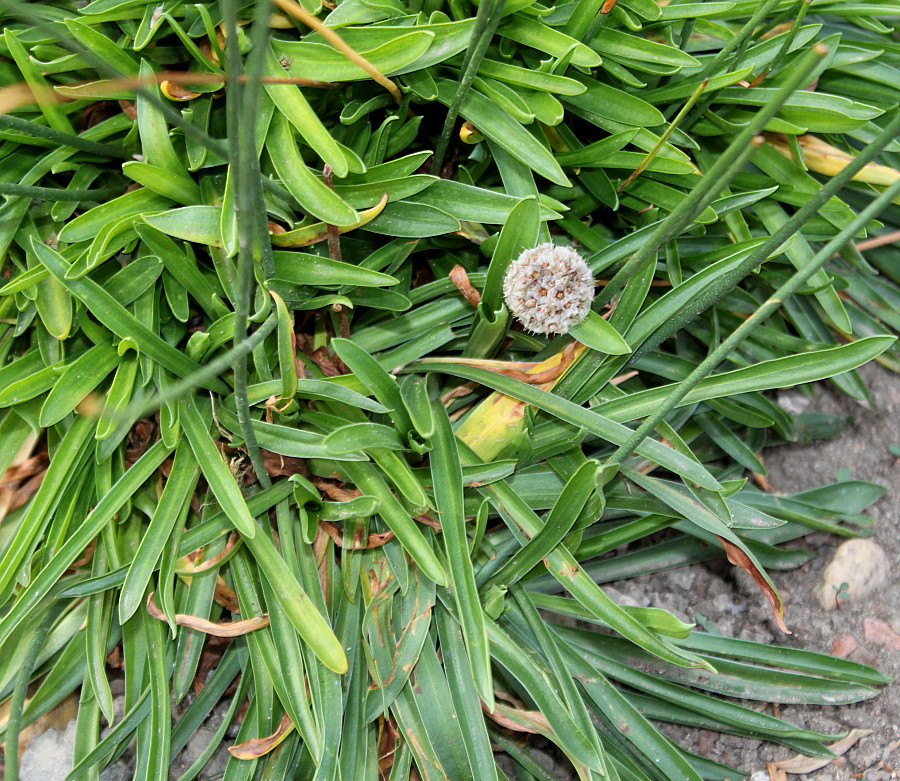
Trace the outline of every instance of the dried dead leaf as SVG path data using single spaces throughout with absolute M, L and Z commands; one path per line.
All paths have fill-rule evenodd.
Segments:
M 9 512 L 15 511 L 25 505 L 38 490 L 42 482 L 46 472 L 42 472 L 33 476 L 11 493 L 11 497 L 8 508 Z
M 769 781 L 787 781 L 787 776 L 785 772 L 779 768 L 775 767 L 774 763 L 767 763 L 766 768 L 769 775 Z
M 237 759 L 255 759 L 265 755 L 277 747 L 290 733 L 294 726 L 289 717 L 284 715 L 276 731 L 268 736 L 249 740 L 243 743 L 228 747 L 229 753 Z
M 355 488 L 345 488 L 334 481 L 316 476 L 312 476 L 312 481 L 316 488 L 326 495 L 330 499 L 337 501 L 347 501 L 362 496 L 362 492 Z
M 792 634 L 786 626 L 783 619 L 784 609 L 782 601 L 779 595 L 771 586 L 749 557 L 736 545 L 716 535 L 725 550 L 729 562 L 745 570 L 751 575 L 765 595 L 771 605 L 776 623 L 785 634 Z
M 264 465 L 270 477 L 289 476 L 296 474 L 307 474 L 308 470 L 302 459 L 278 454 L 261 448 L 260 450 Z
M 771 781 L 782 781 L 786 773 L 795 774 L 804 774 L 813 772 L 827 766 L 846 753 L 862 738 L 872 733 L 873 730 L 854 729 L 845 737 L 827 746 L 837 757 L 832 758 L 810 757 L 798 755 L 790 759 L 777 762 L 767 763 Z
M 0 476 L 0 490 L 29 478 L 45 470 L 49 463 L 49 458 L 47 452 L 41 452 L 36 455 L 20 458 L 23 449 L 20 449 L 20 453 L 12 462 L 6 472 Z M 34 436 L 30 435 L 26 443 L 33 447 L 35 442 Z
M 513 731 L 534 734 L 541 734 L 546 735 L 552 731 L 546 718 L 541 712 L 514 708 L 496 702 L 494 711 L 488 711 L 486 706 L 482 701 L 482 709 L 490 719 L 500 726 Z
M 216 585 L 214 595 L 214 600 L 226 609 L 233 613 L 241 613 L 236 593 L 227 585 L 220 575 L 216 575 Z
M 232 622 L 215 623 L 198 617 L 184 614 L 175 614 L 175 624 L 218 637 L 237 637 L 262 628 L 270 623 L 267 615 L 258 616 L 248 619 Z M 147 606 L 147 611 L 151 616 L 160 620 L 166 620 L 166 616 L 155 604 L 153 600 L 153 591 L 148 595 Z
M 319 526 L 334 542 L 338 547 L 347 548 L 351 550 L 362 550 L 374 548 L 382 546 L 394 538 L 394 532 L 388 531 L 377 533 L 373 532 L 368 534 L 367 541 L 364 543 L 361 536 L 354 537 L 348 546 L 341 528 L 335 523 L 324 521 L 320 521 Z
M 176 565 L 176 574 L 188 576 L 197 574 L 201 574 L 217 567 L 223 560 L 231 554 L 240 538 L 235 530 L 230 535 L 223 550 L 209 559 L 200 563 L 196 563 L 201 557 L 203 549 L 200 549 L 179 559 Z
M 450 271 L 448 276 L 452 282 L 465 298 L 472 306 L 477 308 L 481 301 L 481 295 L 472 285 L 466 271 L 461 265 L 457 264 Z
M 188 101 L 200 96 L 202 93 L 188 89 L 181 84 L 167 80 L 163 80 L 160 84 L 160 91 L 169 98 L 176 101 Z

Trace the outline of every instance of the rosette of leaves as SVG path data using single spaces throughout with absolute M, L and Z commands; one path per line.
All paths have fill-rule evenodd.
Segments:
M 13 747 L 26 727 L 74 696 L 78 701 L 73 780 L 129 760 L 135 779 L 161 779 L 216 705 L 227 709 L 208 746 L 180 778 L 199 778 L 233 722 L 238 725 L 226 779 L 549 778 L 533 752 L 548 740 L 581 779 L 739 778 L 741 773 L 684 751 L 653 726 L 665 721 L 779 742 L 801 753 L 827 757 L 829 739 L 734 701 L 846 704 L 874 696 L 884 678 L 874 669 L 809 651 L 733 640 L 693 629 L 662 609 L 617 606 L 601 585 L 721 555 L 753 575 L 779 624 L 785 607 L 765 571 L 804 563 L 804 551 L 779 547 L 814 530 L 861 535 L 879 487 L 856 481 L 784 498 L 748 484 L 766 444 L 834 433 L 836 421 L 790 416 L 765 391 L 828 379 L 863 403 L 868 392 L 854 369 L 873 359 L 897 368 L 898 61 L 895 2 L 538 3 L 531 1 L 296 2 L 3 2 L 0 47 L 0 516 L 0 730 Z M 503 272 L 521 250 L 548 242 L 577 245 L 602 288 L 577 338 L 535 336 L 513 327 L 502 301 Z M 17 751 L 8 750 L 5 777 L 18 777 Z M 118 716 L 111 680 L 125 691 Z

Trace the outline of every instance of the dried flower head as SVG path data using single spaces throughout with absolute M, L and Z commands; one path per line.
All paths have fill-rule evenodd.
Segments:
M 571 247 L 547 243 L 524 251 L 508 268 L 504 280 L 503 291 L 507 306 L 529 331 L 544 334 L 562 334 L 587 317 L 594 297 L 594 284 L 591 272 L 583 258 Z

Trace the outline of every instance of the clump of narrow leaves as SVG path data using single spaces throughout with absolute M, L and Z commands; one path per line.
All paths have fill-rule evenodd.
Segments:
M 729 698 L 780 703 L 851 703 L 874 696 L 883 676 L 849 660 L 697 632 L 662 609 L 617 606 L 601 584 L 721 556 L 751 573 L 778 626 L 791 620 L 765 569 L 796 568 L 808 554 L 779 546 L 817 529 L 849 537 L 867 532 L 865 509 L 883 489 L 857 480 L 785 497 L 753 487 L 765 444 L 834 433 L 836 420 L 789 415 L 764 392 L 829 379 L 857 401 L 869 400 L 856 368 L 873 359 L 900 368 L 896 233 L 900 225 L 900 49 L 893 31 L 897 0 L 713 2 L 479 0 L 203 2 L 125 0 L 31 3 L 3 0 L 0 66 L 0 726 L 7 744 L 69 697 L 79 697 L 72 778 L 98 778 L 101 769 L 130 756 L 135 778 L 159 780 L 218 703 L 228 708 L 210 744 L 180 779 L 199 778 L 230 725 L 237 724 L 226 779 L 485 779 L 550 777 L 534 756 L 535 740 L 551 741 L 581 779 L 739 779 L 741 773 L 682 750 L 652 724 L 666 721 L 779 742 L 802 754 L 827 757 L 829 736 L 803 729 Z M 592 312 L 567 335 L 523 332 L 502 301 L 505 270 L 523 250 L 548 242 L 579 247 L 599 285 Z M 6 751 L 6 778 L 17 778 L 16 750 Z M 110 680 L 125 691 L 119 714 Z

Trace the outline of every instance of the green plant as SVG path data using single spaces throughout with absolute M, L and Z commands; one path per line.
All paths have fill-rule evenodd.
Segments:
M 873 359 L 898 369 L 896 256 L 900 49 L 888 24 L 897 3 L 770 0 L 702 3 L 410 0 L 263 3 L 96 0 L 87 4 L 1 2 L 0 88 L 0 470 L 6 489 L 0 511 L 0 696 L 10 702 L 3 737 L 14 746 L 21 730 L 80 688 L 73 778 L 92 777 L 135 745 L 135 778 L 160 780 L 217 701 L 231 702 L 214 742 L 181 779 L 197 778 L 240 708 L 245 708 L 226 779 L 270 779 L 503 778 L 492 751 L 505 752 L 519 778 L 546 778 L 525 737 L 539 733 L 558 746 L 582 779 L 741 778 L 741 773 L 685 752 L 651 725 L 657 719 L 777 741 L 805 754 L 828 756 L 823 736 L 715 695 L 794 703 L 848 703 L 874 696 L 884 676 L 850 660 L 698 633 L 662 609 L 617 606 L 599 584 L 723 555 L 752 574 L 782 625 L 783 604 L 765 570 L 799 566 L 808 554 L 777 547 L 815 530 L 860 535 L 880 488 L 857 480 L 785 498 L 755 489 L 743 475 L 766 472 L 758 451 L 793 436 L 796 422 L 764 392 L 827 379 L 861 402 L 868 394 L 855 369 Z M 540 338 L 514 327 L 502 299 L 503 272 L 524 248 L 575 242 L 603 287 L 575 337 Z M 125 714 L 116 722 L 108 661 L 114 649 L 123 666 Z M 7 778 L 17 778 L 15 751 L 6 752 Z

